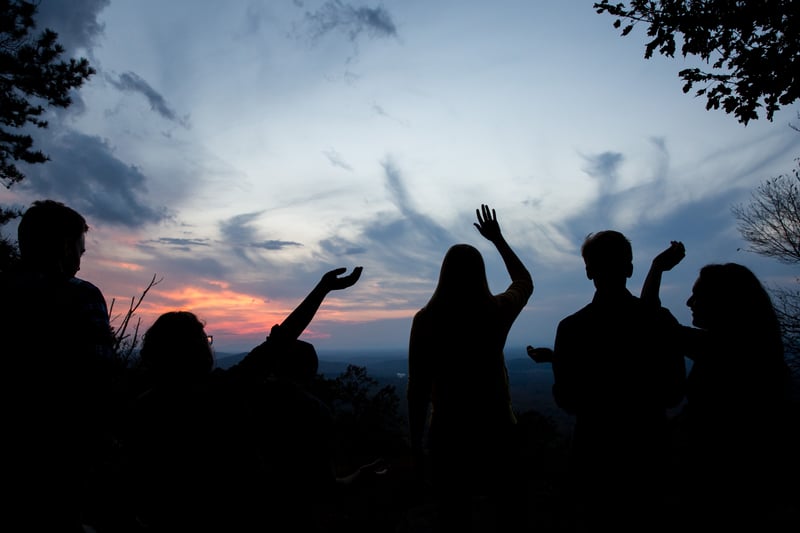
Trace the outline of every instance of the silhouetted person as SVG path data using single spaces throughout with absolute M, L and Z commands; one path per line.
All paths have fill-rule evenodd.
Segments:
M 429 410 L 430 422 L 427 433 L 435 493 L 441 508 L 442 526 L 445 531 L 469 530 L 472 510 L 476 502 L 488 497 L 501 521 L 514 521 L 516 497 L 520 494 L 513 482 L 515 447 L 515 415 L 513 411 L 503 350 L 509 330 L 533 292 L 533 283 L 530 273 L 503 237 L 494 211 L 482 204 L 481 210 L 476 210 L 478 221 L 475 225 L 481 235 L 494 244 L 506 266 L 512 283 L 501 294 L 492 294 L 488 285 L 483 258 L 477 249 L 467 244 L 455 244 L 447 252 L 442 263 L 438 284 L 430 300 L 414 317 L 410 334 L 409 353 L 409 376 L 407 393 L 411 444 L 420 469 Z
M 0 340 L 3 346 L 3 436 L 4 444 L 2 478 L 7 512 L 3 513 L 3 527 L 11 531 L 80 531 L 83 523 L 93 520 L 87 507 L 93 496 L 90 492 L 101 464 L 114 444 L 109 421 L 114 414 L 112 397 L 118 369 L 113 352 L 113 338 L 105 300 L 100 290 L 89 282 L 75 277 L 80 268 L 88 225 L 83 216 L 60 202 L 42 199 L 33 203 L 23 214 L 17 231 L 22 264 L 17 270 L 3 274 L 0 289 L 3 298 L 0 313 Z
M 246 531 L 248 527 L 264 526 L 255 510 L 256 501 L 266 501 L 263 489 L 266 468 L 260 458 L 252 416 L 241 390 L 246 384 L 233 373 L 214 368 L 213 352 L 202 322 L 190 311 L 175 311 L 162 314 L 145 333 L 140 354 L 142 367 L 150 387 L 134 400 L 126 443 L 130 462 L 131 500 L 136 520 L 147 531 L 161 532 L 182 531 Z
M 797 449 L 790 449 L 794 420 L 790 419 L 788 395 L 790 375 L 784 357 L 780 326 L 769 295 L 758 279 L 748 268 L 735 263 L 705 265 L 700 271 L 687 303 L 692 312 L 692 327 L 681 327 L 679 338 L 693 364 L 687 379 L 686 402 L 675 425 L 686 440 L 679 487 L 686 497 L 682 508 L 689 510 L 683 528 L 702 531 L 750 527 L 766 531 L 778 530 L 783 524 L 775 521 L 782 494 L 789 485 L 797 481 L 789 476 L 797 473 Z M 669 270 L 683 258 L 683 244 L 674 241 L 670 247 L 655 258 L 643 290 L 643 296 L 657 302 L 662 272 Z
M 339 277 L 346 269 L 342 268 L 327 272 L 311 292 L 282 324 L 274 326 L 268 340 L 252 350 L 241 362 L 226 370 L 214 367 L 213 353 L 203 323 L 191 312 L 179 311 L 162 314 L 145 334 L 141 354 L 141 364 L 151 385 L 134 403 L 130 437 L 132 476 L 136 488 L 133 495 L 139 521 L 154 531 L 198 530 L 254 531 L 285 524 L 306 532 L 321 528 L 319 507 L 334 494 L 338 482 L 331 461 L 330 411 L 306 389 L 308 380 L 315 375 L 318 360 L 312 345 L 297 339 L 312 319 L 327 293 L 354 285 L 362 271 L 358 266 L 349 276 Z
M 670 333 L 678 323 L 666 309 L 646 304 L 629 292 L 625 286 L 634 269 L 631 244 L 623 234 L 609 230 L 588 235 L 581 248 L 587 277 L 596 288 L 592 302 L 559 323 L 553 351 L 554 399 L 563 410 L 575 416 L 571 455 L 571 467 L 577 524 L 582 531 L 652 531 L 658 528 L 663 517 L 668 450 L 667 409 L 680 403 L 684 393 L 685 368 L 683 356 L 673 344 Z
M 319 360 L 313 344 L 297 339 L 310 322 L 329 291 L 345 289 L 355 284 L 361 275 L 362 267 L 356 267 L 351 274 L 344 276 L 345 268 L 335 269 L 325 274 L 317 285 L 281 324 L 273 326 L 266 341 L 253 349 L 237 367 L 242 372 L 263 376 L 266 386 L 253 389 L 256 394 L 249 399 L 256 407 L 259 418 L 269 422 L 262 425 L 262 453 L 269 458 L 271 466 L 270 478 L 271 496 L 276 513 L 299 531 L 333 531 L 342 519 L 340 512 L 342 499 L 347 497 L 349 489 L 374 480 L 378 474 L 386 471 L 388 465 L 381 459 L 362 465 L 348 475 L 337 477 L 334 461 L 333 416 L 329 406 L 315 395 L 313 384 L 317 374 Z

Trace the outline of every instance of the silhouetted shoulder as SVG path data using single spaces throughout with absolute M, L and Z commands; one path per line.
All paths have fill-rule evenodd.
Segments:
M 567 327 L 577 322 L 583 321 L 592 316 L 593 312 L 592 303 L 586 305 L 579 310 L 561 319 L 559 323 L 559 327 L 563 325 Z

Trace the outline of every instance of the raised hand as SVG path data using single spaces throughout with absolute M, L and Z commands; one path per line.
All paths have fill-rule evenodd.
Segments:
M 496 214 L 494 209 L 490 209 L 488 205 L 482 204 L 480 210 L 476 208 L 476 213 L 478 222 L 473 224 L 484 238 L 492 242 L 495 242 L 502 238 L 502 234 L 496 218 Z
M 663 272 L 671 270 L 675 266 L 685 257 L 685 248 L 682 242 L 678 241 L 671 241 L 670 246 L 654 258 L 651 266 L 658 271 Z
M 325 273 L 321 279 L 320 284 L 324 289 L 328 291 L 345 289 L 354 285 L 359 279 L 363 269 L 364 268 L 357 265 L 349 275 L 340 277 L 347 269 L 344 267 L 337 268 L 326 273 Z

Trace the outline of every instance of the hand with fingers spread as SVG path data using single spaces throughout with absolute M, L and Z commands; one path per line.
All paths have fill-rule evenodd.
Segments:
M 473 224 L 484 238 L 494 243 L 503 238 L 496 216 L 496 213 L 494 209 L 490 209 L 488 205 L 482 204 L 480 209 L 476 209 L 476 213 L 478 222 Z

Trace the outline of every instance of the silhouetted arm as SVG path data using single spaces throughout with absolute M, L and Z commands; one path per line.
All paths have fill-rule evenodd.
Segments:
M 552 368 L 554 381 L 552 387 L 552 395 L 557 405 L 566 412 L 575 415 L 577 408 L 578 401 L 577 371 L 574 367 L 575 354 L 576 350 L 573 346 L 576 333 L 568 325 L 567 320 L 563 320 L 558 324 L 552 358 Z
M 280 325 L 273 326 L 271 336 L 278 334 L 283 341 L 292 341 L 298 338 L 310 323 L 329 292 L 348 288 L 354 285 L 360 277 L 363 267 L 357 266 L 349 275 L 341 276 L 346 270 L 345 266 L 326 272 L 317 284 L 301 303 L 288 315 Z
M 257 375 L 275 373 L 278 357 L 292 353 L 292 346 L 312 320 L 328 293 L 333 290 L 339 290 L 347 288 L 355 284 L 361 275 L 362 267 L 358 266 L 349 275 L 341 276 L 347 269 L 342 267 L 326 272 L 317 284 L 305 298 L 284 320 L 281 324 L 277 324 L 272 327 L 266 341 L 253 348 L 244 359 L 229 370 L 239 373 Z
M 482 236 L 494 244 L 504 262 L 512 281 L 527 281 L 530 285 L 530 293 L 533 289 L 533 282 L 531 274 L 507 242 L 503 236 L 497 221 L 495 210 L 490 208 L 483 203 L 480 210 L 476 209 L 476 213 L 478 222 L 474 224 Z
M 663 272 L 671 270 L 675 266 L 685 257 L 685 248 L 681 241 L 671 241 L 670 247 L 660 253 L 653 260 L 642 287 L 641 296 L 642 301 L 660 307 L 661 303 L 659 294 L 662 277 Z

